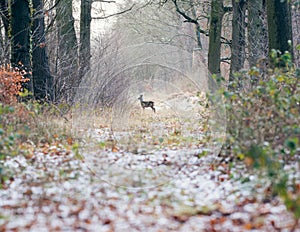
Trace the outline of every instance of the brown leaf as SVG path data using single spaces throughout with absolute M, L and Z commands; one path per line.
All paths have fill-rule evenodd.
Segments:
M 247 230 L 251 230 L 253 227 L 251 223 L 247 223 L 244 225 L 244 229 Z
M 31 189 L 27 189 L 23 194 L 25 195 L 29 195 L 27 196 L 32 195 L 32 193 L 33 193 Z
M 107 218 L 108 219 L 104 219 L 103 224 L 106 225 L 110 224 L 111 222 L 111 220 Z
M 181 222 L 182 223 L 186 222 L 189 218 L 187 215 L 176 215 L 172 217 L 177 221 Z
M 118 152 L 120 150 L 115 146 L 112 147 L 112 152 Z
M 67 143 L 70 145 L 74 144 L 73 143 L 73 139 L 70 137 L 67 138 Z
M 254 162 L 254 160 L 252 158 L 248 157 L 246 157 L 244 161 L 247 166 L 252 166 Z

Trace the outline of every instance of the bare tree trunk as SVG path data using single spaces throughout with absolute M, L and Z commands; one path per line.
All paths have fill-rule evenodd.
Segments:
M 43 8 L 43 0 L 32 0 L 32 6 L 35 13 L 33 20 L 32 29 L 33 54 L 32 57 L 33 77 L 34 91 L 34 95 L 37 100 L 44 100 L 53 101 L 53 77 L 51 76 L 46 48 L 47 42 L 46 44 L 45 35 L 44 17 Z
M 0 7 L 1 17 L 5 31 L 5 35 L 8 37 L 9 24 L 9 20 L 8 5 L 8 0 L 0 0 Z
M 268 24 L 269 46 L 269 52 L 273 49 L 279 50 L 282 54 L 288 50 L 292 55 L 293 51 L 292 44 L 289 44 L 289 42 L 292 43 L 292 34 L 291 7 L 290 2 L 286 1 L 281 1 L 267 0 L 267 14 Z
M 211 5 L 211 15 L 210 22 L 209 41 L 208 62 L 208 68 L 211 74 L 220 74 L 220 66 L 221 44 L 222 21 L 224 14 L 223 4 L 223 0 L 212 0 Z
M 238 1 L 234 0 L 232 0 L 233 9 L 232 30 L 232 39 L 231 56 L 231 60 L 230 73 L 229 82 L 232 82 L 234 79 L 234 73 L 238 71 L 244 67 L 245 57 L 245 29 L 246 25 L 245 20 L 245 16 L 246 2 L 243 0 Z M 228 86 L 231 87 L 231 85 Z
M 9 21 L 8 4 L 8 0 L 0 0 L 0 10 L 1 24 L 1 28 L 4 27 L 4 35 L 1 34 L 1 56 L 0 65 L 7 64 L 11 63 L 10 62 L 9 49 Z
M 90 42 L 91 14 L 91 10 L 92 0 L 81 0 L 81 5 L 80 26 L 80 37 L 79 58 L 79 62 L 80 66 L 79 71 L 79 77 L 80 81 L 77 85 L 79 86 L 79 84 L 83 77 L 90 69 L 90 60 L 91 56 L 90 47 Z
M 248 25 L 249 57 L 249 62 L 250 66 L 255 66 L 257 63 L 259 59 L 268 57 L 267 56 L 268 50 L 268 46 L 266 46 L 268 43 L 268 39 L 266 23 L 266 10 L 265 1 L 263 0 L 254 0 L 252 1 L 248 1 Z
M 197 22 L 195 25 L 195 30 L 197 42 L 198 48 L 200 49 L 204 48 L 202 47 L 201 36 L 201 32 L 202 30 L 199 23 Z M 197 20 L 197 14 L 195 6 L 193 0 L 190 0 L 190 4 L 193 18 L 197 21 L 196 18 Z
M 57 96 L 57 100 L 62 100 L 68 102 L 72 102 L 76 89 L 76 84 L 78 81 L 79 74 L 78 73 L 78 57 L 77 48 L 78 48 L 76 35 L 74 25 L 74 21 L 72 7 L 72 0 L 62 0 L 58 2 L 56 9 L 57 15 L 56 19 L 58 30 L 58 68 L 57 70 L 58 78 L 56 87 L 58 88 L 56 91 Z
M 293 40 L 294 46 L 294 63 L 298 66 L 296 67 L 300 67 L 300 49 L 296 49 L 297 46 L 300 46 L 300 6 L 299 2 L 296 2 L 299 0 L 293 0 L 292 3 L 294 5 L 292 9 L 292 18 L 293 36 L 294 42 Z
M 31 69 L 30 56 L 30 27 L 31 19 L 30 12 L 29 1 L 23 0 L 16 1 L 12 1 L 10 7 L 11 13 L 10 24 L 10 28 L 12 40 L 11 45 L 11 62 L 14 67 L 18 67 L 27 72 L 25 76 L 29 81 L 23 84 L 23 88 L 27 89 L 28 91 L 33 92 L 33 86 L 32 79 L 30 74 Z

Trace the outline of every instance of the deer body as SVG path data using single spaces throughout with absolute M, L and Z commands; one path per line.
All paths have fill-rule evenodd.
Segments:
M 148 108 L 148 107 L 152 109 L 155 114 L 156 111 L 154 107 L 154 102 L 152 101 L 143 101 L 143 95 L 139 95 L 141 96 L 137 99 L 140 100 L 141 105 L 143 109 Z

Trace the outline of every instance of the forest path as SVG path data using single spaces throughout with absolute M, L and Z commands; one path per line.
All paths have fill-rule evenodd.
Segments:
M 1 210 L 0 231 L 157 231 L 243 231 L 247 230 L 264 231 L 273 231 L 277 229 L 289 231 L 294 223 L 293 218 L 279 199 L 267 199 L 263 197 L 268 190 L 268 181 L 260 178 L 246 169 L 243 163 L 228 164 L 224 162 L 220 162 L 214 156 L 199 156 L 200 149 L 188 147 L 172 145 L 166 148 L 146 152 L 141 150 L 125 151 L 106 141 L 106 144 L 98 144 L 98 153 L 92 146 L 85 150 L 84 161 L 75 158 L 75 154 L 60 144 L 41 144 L 35 147 L 33 156 L 20 156 L 9 159 L 4 164 L 14 172 L 14 178 L 7 181 L 0 191 L 0 204 Z M 105 134 L 106 128 L 95 131 L 97 135 Z

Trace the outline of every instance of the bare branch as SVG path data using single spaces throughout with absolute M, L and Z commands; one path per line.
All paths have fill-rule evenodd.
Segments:
M 48 12 L 52 10 L 58 5 L 61 0 L 57 0 L 53 6 L 46 10 L 44 11 L 47 12 Z
M 232 41 L 227 39 L 228 38 L 226 38 L 222 36 L 221 37 L 221 42 L 222 44 L 226 44 L 231 46 L 232 45 Z
M 224 6 L 223 9 L 225 13 L 232 12 L 233 11 L 233 7 L 231 6 Z
M 116 13 L 114 14 L 109 15 L 100 17 L 92 17 L 92 19 L 105 19 L 115 16 L 120 15 L 132 10 L 135 5 L 134 3 L 130 8 L 124 10 Z
M 225 63 L 230 64 L 231 58 L 232 57 L 222 57 L 221 59 L 220 57 L 220 62 L 221 62 Z
M 193 23 L 197 25 L 199 24 L 197 20 L 195 19 L 193 19 L 180 9 L 177 3 L 177 0 L 172 0 L 172 1 L 174 4 L 176 8 L 176 11 L 186 19 L 184 22 L 188 22 Z
M 57 16 L 56 14 L 54 17 L 48 25 L 46 29 L 45 30 L 46 35 L 50 30 L 51 28 L 54 24 L 56 20 Z
M 112 0 L 93 0 L 93 2 L 97 2 L 108 3 L 116 3 L 116 1 Z

